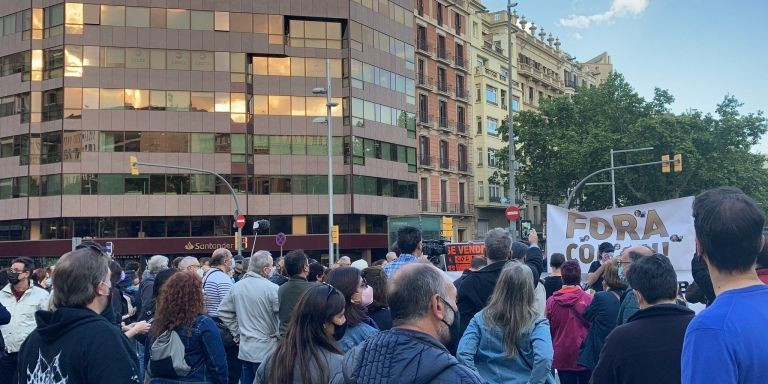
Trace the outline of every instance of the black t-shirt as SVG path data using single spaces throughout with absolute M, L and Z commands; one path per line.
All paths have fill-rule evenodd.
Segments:
M 547 276 L 544 280 L 544 285 L 546 292 L 546 298 L 549 298 L 555 292 L 561 289 L 563 285 L 562 276 Z
M 603 291 L 603 278 L 601 274 L 600 276 L 591 287 L 593 289 L 596 291 Z M 602 264 L 598 261 L 594 261 L 590 266 L 589 273 L 592 273 L 598 270 L 601 265 Z

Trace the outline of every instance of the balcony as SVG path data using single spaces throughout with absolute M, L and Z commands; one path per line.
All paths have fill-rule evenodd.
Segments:
M 454 62 L 455 62 L 456 67 L 466 70 L 468 69 L 468 64 L 466 60 L 463 55 L 457 55 Z
M 442 61 L 448 64 L 451 64 L 452 60 L 452 56 L 448 53 L 445 47 L 442 47 L 438 46 L 437 51 L 437 59 Z
M 434 88 L 434 79 L 431 77 L 426 76 L 424 73 L 418 73 L 417 80 L 417 85 L 421 87 L 429 90 L 433 90 Z
M 447 158 L 443 157 L 442 156 L 439 160 L 439 166 L 441 170 L 449 170 L 451 165 Z
M 433 126 L 435 120 L 433 115 L 428 115 L 426 111 L 420 109 L 419 113 L 418 124 L 424 125 L 427 126 Z
M 458 171 L 462 173 L 472 173 L 473 169 L 471 163 L 469 163 L 465 161 L 459 161 L 458 164 Z
M 422 200 L 420 205 L 422 212 L 431 213 L 456 214 L 471 214 L 474 210 L 474 206 L 471 204 L 466 204 L 456 203 L 441 201 L 428 201 Z
M 465 122 L 461 121 L 458 121 L 456 125 L 456 131 L 458 134 L 467 135 L 468 135 L 468 126 Z
M 419 164 L 421 167 L 428 168 L 435 168 L 437 164 L 437 162 L 436 157 L 431 157 L 422 153 L 422 154 L 419 155 Z
M 451 86 L 446 83 L 448 82 L 444 80 L 442 81 L 438 80 L 437 89 L 437 91 L 447 96 L 451 96 L 453 90 Z
M 429 44 L 426 40 L 426 38 L 421 38 L 417 39 L 416 51 L 426 55 L 428 56 L 432 56 L 433 54 L 431 50 L 431 48 Z
M 456 98 L 463 100 L 466 102 L 469 102 L 469 92 L 465 89 L 462 87 L 457 87 L 456 94 Z

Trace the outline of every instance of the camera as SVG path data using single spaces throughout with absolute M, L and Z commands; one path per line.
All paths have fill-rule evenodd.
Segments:
M 422 254 L 430 258 L 436 258 L 446 253 L 446 245 L 447 241 L 443 239 L 438 240 L 422 240 Z
M 269 221 L 265 219 L 260 219 L 262 220 L 255 221 L 253 224 L 253 229 L 255 234 L 260 235 L 264 235 L 269 233 L 270 223 Z

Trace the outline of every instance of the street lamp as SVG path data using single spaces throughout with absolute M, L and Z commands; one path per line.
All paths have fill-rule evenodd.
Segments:
M 516 195 L 515 174 L 516 170 L 515 157 L 515 145 L 513 127 L 513 117 L 514 113 L 513 106 L 513 51 L 512 53 L 513 46 L 512 39 L 515 33 L 512 22 L 512 8 L 516 7 L 518 3 L 508 0 L 507 7 L 507 20 L 508 56 L 508 99 L 509 104 L 508 125 L 508 183 L 510 204 L 516 205 Z M 516 241 L 516 221 L 510 221 L 509 226 L 510 237 Z
M 332 133 L 332 108 L 338 106 L 338 103 L 331 100 L 331 70 L 330 59 L 326 59 L 326 88 L 318 87 L 312 89 L 312 93 L 316 95 L 326 95 L 327 117 L 315 117 L 312 122 L 316 124 L 327 124 L 328 169 L 328 238 L 329 260 L 329 266 L 332 266 L 334 262 L 334 248 L 332 232 L 333 232 L 333 188 Z

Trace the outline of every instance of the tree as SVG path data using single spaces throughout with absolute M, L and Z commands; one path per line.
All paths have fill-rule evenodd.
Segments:
M 653 100 L 647 101 L 639 96 L 620 74 L 612 74 L 602 85 L 591 89 L 581 89 L 572 97 L 564 96 L 541 102 L 539 112 L 526 111 L 515 114 L 514 129 L 519 167 L 516 178 L 519 190 L 538 197 L 542 203 L 562 204 L 571 188 L 587 175 L 610 165 L 610 149 L 654 147 L 654 151 L 620 154 L 615 155 L 615 165 L 633 164 L 660 160 L 662 154 L 682 153 L 683 173 L 662 174 L 658 165 L 615 171 L 617 204 L 622 206 L 646 203 L 697 194 L 704 190 L 723 185 L 737 186 L 762 203 L 768 203 L 768 170 L 764 169 L 765 157 L 749 152 L 768 128 L 762 111 L 742 115 L 738 110 L 742 105 L 734 96 L 726 96 L 716 109 L 715 115 L 692 111 L 680 114 L 669 112 L 674 98 L 668 91 L 656 88 Z M 584 210 L 603 209 L 612 205 L 609 186 L 584 186 L 577 194 L 579 209 Z M 507 185 L 507 148 L 499 151 L 499 160 L 503 167 L 491 177 L 493 182 Z M 509 141 L 506 119 L 499 129 L 503 141 Z M 606 172 L 588 181 L 610 181 L 610 173 Z

